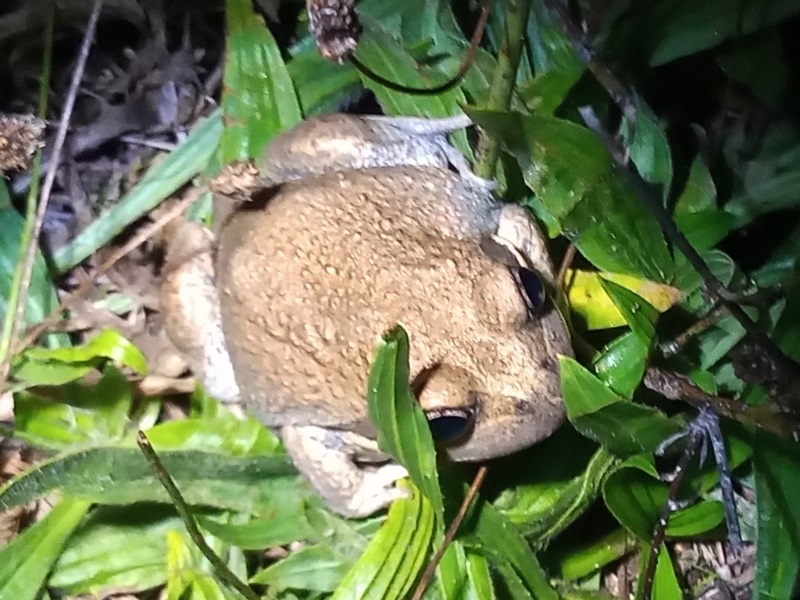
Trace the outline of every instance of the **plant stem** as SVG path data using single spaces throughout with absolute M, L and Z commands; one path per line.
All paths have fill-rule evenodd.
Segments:
M 506 110 L 510 103 L 511 96 L 515 86 L 517 73 L 521 55 L 530 8 L 531 0 L 508 0 L 506 4 L 506 12 L 505 33 L 497 59 L 497 64 L 489 94 L 486 108 L 497 110 Z M 483 178 L 490 179 L 494 178 L 500 147 L 499 141 L 494 137 L 482 134 L 478 146 L 478 159 L 475 169 L 477 175 Z

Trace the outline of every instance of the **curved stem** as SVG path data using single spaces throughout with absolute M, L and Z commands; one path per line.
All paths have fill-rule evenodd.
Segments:
M 508 108 L 514 88 L 524 40 L 526 27 L 531 4 L 530 0 L 508 0 L 506 4 L 506 11 L 505 34 L 498 55 L 496 68 L 486 105 L 487 109 L 504 110 Z M 478 146 L 478 158 L 475 169 L 477 176 L 491 180 L 494 176 L 500 148 L 499 140 L 482 133 Z

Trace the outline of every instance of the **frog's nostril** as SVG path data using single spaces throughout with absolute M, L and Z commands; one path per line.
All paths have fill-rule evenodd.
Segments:
M 474 411 L 469 409 L 457 408 L 448 408 L 444 409 L 433 409 L 425 412 L 429 422 L 430 430 L 435 441 L 447 443 L 456 441 L 463 437 L 472 427 L 474 420 Z

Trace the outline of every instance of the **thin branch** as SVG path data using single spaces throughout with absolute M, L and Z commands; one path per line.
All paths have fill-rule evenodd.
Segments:
M 157 455 L 144 432 L 139 430 L 136 442 L 162 485 L 167 492 L 192 541 L 211 564 L 221 580 L 248 600 L 260 600 L 259 595 L 237 577 L 208 544 L 200 531 L 192 514 L 176 485 Z
M 0 379 L 5 379 L 12 359 L 16 352 L 18 335 L 23 323 L 32 272 L 42 226 L 59 163 L 60 157 L 65 141 L 78 91 L 95 33 L 104 0 L 94 0 L 81 44 L 62 112 L 53 147 L 52 158 L 43 182 L 37 211 L 30 238 L 27 245 L 22 277 L 19 290 L 19 300 L 11 333 L 8 356 L 0 369 Z
M 466 514 L 483 482 L 488 471 L 486 466 L 482 465 L 478 470 L 456 515 L 445 535 L 442 543 L 427 566 L 410 600 L 420 600 L 429 585 L 440 562 L 455 536 Z

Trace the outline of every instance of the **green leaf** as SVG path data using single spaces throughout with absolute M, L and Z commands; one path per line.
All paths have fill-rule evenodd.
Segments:
M 5 319 L 14 278 L 14 272 L 20 257 L 20 244 L 25 222 L 22 216 L 13 208 L 3 206 L 0 210 L 0 229 L 3 233 L 0 237 L 0 324 Z M 59 306 L 59 301 L 42 253 L 36 250 L 25 309 L 24 324 L 29 326 L 40 322 Z M 64 334 L 48 334 L 45 339 L 47 344 L 52 347 L 65 347 L 69 345 L 69 338 Z M 8 193 L 4 181 L 0 180 L 0 192 Z
M 573 359 L 566 357 L 560 357 L 561 378 L 563 395 L 568 417 L 571 423 L 584 435 L 598 442 L 616 454 L 624 456 L 645 451 L 653 451 L 664 439 L 680 430 L 680 425 L 670 420 L 658 410 L 630 402 L 619 396 L 605 385 L 590 372 Z
M 344 578 L 352 565 L 343 559 L 344 557 L 328 544 L 317 544 L 292 552 L 289 556 L 258 572 L 250 579 L 250 583 L 266 585 L 277 592 L 288 588 L 321 592 L 334 592 L 339 584 Z
M 680 215 L 688 213 L 712 211 L 717 209 L 717 197 L 716 186 L 702 155 L 698 154 L 693 160 L 688 179 L 675 205 L 676 218 Z
M 620 523 L 641 540 L 649 540 L 662 508 L 667 501 L 668 493 L 667 486 L 660 480 L 651 455 L 640 454 L 627 458 L 607 479 L 603 489 L 603 498 L 609 510 Z
M 612 390 L 629 401 L 640 384 L 647 365 L 648 352 L 649 348 L 643 347 L 640 339 L 632 332 L 627 332 L 608 343 L 594 359 L 592 363 L 593 369 L 602 382 Z
M 167 600 L 241 600 L 241 595 L 220 584 L 208 562 L 187 534 L 175 530 L 167 532 L 167 575 L 166 596 Z M 242 553 L 232 548 L 226 561 L 232 572 L 239 578 L 246 576 Z M 205 537 L 208 544 L 219 557 L 225 555 L 225 548 L 215 540 Z
M 746 35 L 769 27 L 799 12 L 800 4 L 797 0 L 766 0 L 742 3 L 735 0 L 708 0 L 698 3 L 691 0 L 673 0 L 669 2 L 655 3 L 650 7 L 652 23 L 658 27 L 645 27 L 652 49 L 649 62 L 651 66 L 658 66 L 679 58 L 718 46 L 730 39 Z
M 406 86 L 424 88 L 433 87 L 449 79 L 449 74 L 437 72 L 434 76 L 429 76 L 426 70 L 417 68 L 413 59 L 403 47 L 377 22 L 361 18 L 364 30 L 356 52 L 357 58 L 373 71 L 392 81 Z M 431 117 L 443 117 L 463 112 L 459 104 L 466 102 L 463 93 L 457 88 L 438 95 L 416 95 L 394 91 L 362 75 L 362 84 L 373 91 L 386 114 L 399 115 L 417 115 Z M 468 156 L 472 155 L 466 140 L 466 133 L 462 131 L 453 134 L 456 145 Z
M 66 592 L 71 595 L 98 594 L 103 590 L 124 588 L 132 592 L 148 589 L 161 585 L 166 581 L 166 533 L 171 530 L 184 531 L 184 526 L 171 507 L 148 504 L 137 504 L 132 506 L 118 507 L 96 507 L 70 538 L 49 579 L 49 584 Z
M 493 563 L 500 568 L 504 565 L 508 565 L 513 569 L 506 574 L 517 576 L 525 589 L 536 600 L 558 600 L 558 594 L 550 584 L 546 575 L 530 547 L 515 526 L 489 503 L 481 502 L 476 511 L 474 533 L 480 541 L 480 552 L 488 554 Z
M 672 181 L 673 170 L 670 149 L 666 135 L 655 114 L 640 96 L 636 96 L 634 101 L 636 109 L 636 118 L 634 124 L 624 117 L 621 128 L 627 150 L 637 170 L 645 181 L 661 186 L 663 197 L 668 197 Z
M 55 449 L 69 448 L 77 444 L 102 443 L 121 439 L 125 433 L 129 422 L 128 416 L 132 406 L 132 391 L 124 374 L 114 367 L 110 366 L 105 369 L 99 382 L 93 386 L 73 381 L 59 387 L 59 401 L 55 403 L 50 395 L 21 392 L 15 396 L 16 436 L 40 448 Z
M 505 490 L 494 503 L 495 507 L 518 528 L 525 537 L 533 541 L 536 547 L 544 547 L 586 511 L 596 501 L 604 482 L 619 460 L 602 447 L 598 448 L 581 437 L 571 428 L 563 428 L 552 437 L 541 444 L 545 448 L 536 448 L 530 455 L 533 464 L 537 464 L 537 483 L 525 483 Z M 564 457 L 556 465 L 546 459 L 553 456 Z M 582 445 L 594 451 L 586 453 L 582 449 Z
M 394 501 L 390 507 L 387 519 L 362 555 L 349 571 L 333 595 L 334 600 L 350 599 L 403 600 L 418 576 L 429 550 L 433 538 L 435 517 L 432 503 L 413 486 L 408 486 L 413 493 L 411 497 Z
M 626 288 L 610 280 L 602 279 L 601 284 L 604 290 L 612 300 L 630 327 L 632 332 L 639 340 L 643 348 L 648 351 L 655 337 L 655 326 L 658 319 L 658 311 L 649 303 L 640 296 Z
M 757 434 L 754 458 L 757 508 L 756 565 L 752 599 L 757 600 L 769 600 L 792 597 L 800 567 L 800 512 L 798 508 L 797 495 L 800 488 L 800 456 L 795 442 L 775 438 L 767 434 Z
M 292 127 L 300 121 L 302 117 L 299 104 L 292 81 L 275 40 L 265 25 L 263 18 L 254 11 L 252 3 L 248 0 L 226 0 L 227 33 L 226 38 L 226 61 L 224 73 L 222 107 L 226 125 L 220 144 L 221 161 L 224 165 L 235 159 L 260 158 L 268 141 L 277 134 Z
M 683 597 L 683 592 L 679 584 L 672 561 L 671 555 L 663 543 L 658 551 L 652 595 L 652 600 L 673 600 Z M 650 548 L 647 544 L 643 544 L 641 555 L 646 556 Z M 642 580 L 640 577 L 640 587 Z
M 545 210 L 558 221 L 561 233 L 574 243 L 583 255 L 601 270 L 639 275 L 660 282 L 670 281 L 674 267 L 659 225 L 633 192 L 626 180 L 613 166 L 604 148 L 591 131 L 566 120 L 543 116 L 468 109 L 469 116 L 490 134 L 498 137 L 520 165 L 526 184 L 534 191 Z
M 129 367 L 141 375 L 145 375 L 147 371 L 146 360 L 140 350 L 115 330 L 106 329 L 102 331 L 84 345 L 78 347 L 50 349 L 40 348 L 32 348 L 26 351 L 22 357 L 23 361 L 42 364 L 57 363 L 75 364 L 79 367 L 86 363 L 96 363 L 97 359 L 103 358 L 111 360 L 117 365 Z M 40 385 L 44 382 L 27 379 L 27 383 Z
M 442 496 L 438 478 L 435 449 L 427 420 L 410 387 L 409 362 L 409 342 L 407 334 L 402 327 L 398 326 L 381 337 L 371 369 L 368 384 L 368 409 L 369 417 L 378 429 L 378 443 L 380 448 L 392 456 L 407 469 L 413 482 L 432 503 L 435 513 L 442 523 L 444 513 Z
M 33 600 L 37 598 L 49 572 L 58 558 L 66 542 L 89 510 L 90 503 L 86 501 L 66 498 L 59 501 L 42 520 L 34 524 L 0 550 L 0 600 Z
M 0 510 L 8 509 L 56 492 L 90 500 L 102 504 L 127 504 L 144 501 L 171 503 L 170 499 L 154 475 L 152 466 L 147 463 L 139 448 L 107 447 L 96 447 L 64 453 L 36 464 L 0 488 Z M 188 503 L 256 513 L 270 510 L 274 498 L 283 495 L 300 495 L 294 469 L 284 458 L 270 456 L 246 458 L 233 458 L 200 451 L 165 451 L 158 454 Z
M 263 517 L 250 520 L 246 523 L 223 523 L 210 519 L 200 519 L 203 528 L 221 540 L 246 550 L 257 550 L 270 547 L 287 545 L 294 541 L 313 538 L 316 532 L 309 522 L 305 515 L 305 507 L 300 497 L 290 496 L 288 497 L 275 497 L 273 505 L 269 513 Z M 259 583 L 267 583 L 258 579 Z
M 54 253 L 53 262 L 58 273 L 64 273 L 93 254 L 97 250 L 109 242 L 129 225 L 149 212 L 162 201 L 199 173 L 203 172 L 216 149 L 222 132 L 221 112 L 217 110 L 198 123 L 183 143 L 147 172 L 131 191 L 118 202 L 113 209 L 103 213 L 68 244 Z

